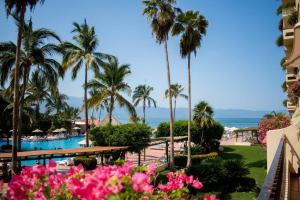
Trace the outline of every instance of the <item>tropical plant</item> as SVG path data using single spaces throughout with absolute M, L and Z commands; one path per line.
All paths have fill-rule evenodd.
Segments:
M 203 15 L 197 12 L 190 10 L 180 14 L 176 17 L 176 21 L 172 29 L 172 35 L 181 35 L 180 44 L 180 53 L 183 59 L 187 57 L 188 61 L 188 105 L 189 115 L 188 120 L 189 118 L 188 135 L 188 156 L 187 167 L 191 167 L 191 136 L 190 131 L 192 114 L 191 109 L 191 86 L 190 65 L 191 53 L 194 53 L 196 57 L 197 50 L 201 45 L 201 41 L 203 37 L 206 33 L 207 25 L 208 27 L 208 22 Z
M 68 105 L 66 101 L 68 100 L 68 99 L 67 95 L 61 93 L 57 90 L 53 92 L 49 98 L 47 98 L 45 106 L 47 109 L 47 111 L 46 112 L 50 114 L 52 113 L 57 116 L 63 112 L 67 107 Z
M 24 100 L 25 104 L 30 104 L 30 105 L 35 107 L 34 118 L 35 123 L 38 124 L 39 121 L 41 116 L 40 115 L 40 106 L 46 99 L 50 98 L 49 88 L 47 83 L 45 80 L 44 75 L 39 72 L 38 70 L 33 72 L 29 81 L 29 84 L 27 88 L 26 95 L 25 99 Z
M 174 98 L 174 105 L 173 118 L 175 122 L 176 113 L 175 115 L 176 111 L 177 100 L 180 96 L 181 97 L 185 99 L 188 99 L 188 96 L 184 94 L 183 95 L 184 88 L 183 86 L 178 84 L 179 83 L 173 84 L 171 86 L 171 98 Z M 168 98 L 169 96 L 169 90 L 166 90 L 165 93 L 165 97 Z
M 93 70 L 95 74 L 99 72 L 99 68 L 103 62 L 103 59 L 110 57 L 109 55 L 95 51 L 98 45 L 98 41 L 96 35 L 95 30 L 93 26 L 91 28 L 87 23 L 85 19 L 83 24 L 79 24 L 75 22 L 73 24 L 74 28 L 71 33 L 75 33 L 73 38 L 76 43 L 64 42 L 60 45 L 63 52 L 63 59 L 62 64 L 65 70 L 72 68 L 72 79 L 76 79 L 79 69 L 84 65 L 85 72 L 84 85 L 84 107 L 85 119 L 86 141 L 86 146 L 89 146 L 88 131 L 88 117 L 87 94 L 88 70 Z
M 168 53 L 168 45 L 169 33 L 174 23 L 175 18 L 177 13 L 181 12 L 180 9 L 174 7 L 173 4 L 176 2 L 173 0 L 144 0 L 143 2 L 144 6 L 143 15 L 146 15 L 151 25 L 153 36 L 155 34 L 156 40 L 159 44 L 164 43 L 165 55 L 166 65 L 167 77 L 169 94 L 171 90 L 171 86 L 170 67 Z M 170 118 L 170 146 L 171 150 L 170 161 L 170 167 L 173 168 L 174 164 L 174 148 L 173 125 L 173 117 L 172 100 L 173 99 L 169 98 Z
M 20 61 L 20 76 L 23 80 L 23 82 L 20 88 L 21 88 L 19 100 L 19 108 L 18 131 L 18 150 L 21 151 L 22 120 L 22 115 L 23 107 L 25 103 L 25 97 L 29 79 L 33 65 L 39 72 L 40 76 L 43 76 L 44 80 L 43 81 L 48 83 L 49 87 L 55 88 L 57 85 L 59 75 L 62 75 L 62 69 L 60 64 L 56 60 L 51 58 L 55 54 L 59 54 L 58 47 L 55 43 L 47 42 L 51 40 L 59 42 L 60 40 L 58 36 L 53 32 L 47 29 L 42 28 L 34 30 L 33 31 L 31 19 L 28 24 L 24 23 L 23 41 L 21 50 Z M 13 67 L 15 64 L 15 59 L 16 55 L 15 53 L 16 45 L 12 42 L 5 42 L 0 44 L 0 62 L 2 63 L 1 76 L 1 83 L 4 84 L 8 79 L 10 74 L 14 71 Z M 19 23 L 18 19 L 16 23 Z
M 79 108 L 75 107 L 74 107 L 67 105 L 64 109 L 63 113 L 62 114 L 62 118 L 64 118 L 66 120 L 71 120 L 69 121 L 75 120 L 79 118 L 81 112 Z
M 128 147 L 127 151 L 136 153 L 140 154 L 141 151 L 149 145 L 150 141 L 151 132 L 151 128 L 145 124 L 132 123 L 128 124 L 125 124 L 113 126 L 109 125 L 98 127 L 91 130 L 91 139 L 95 145 L 100 146 L 126 146 Z M 117 155 L 116 159 L 119 159 L 120 154 Z M 140 155 L 138 161 L 140 166 Z
M 191 199 L 192 197 L 189 193 L 189 188 L 200 190 L 203 186 L 199 179 L 194 179 L 193 176 L 187 176 L 183 171 L 171 172 L 167 174 L 168 179 L 166 183 L 155 184 L 157 175 L 156 171 L 156 167 L 154 163 L 138 168 L 134 167 L 133 163 L 127 162 L 120 166 L 100 166 L 88 173 L 84 173 L 82 165 L 73 167 L 65 174 L 59 173 L 56 169 L 56 163 L 50 159 L 48 166 L 43 165 L 24 168 L 20 174 L 13 177 L 7 188 L 5 196 L 9 199 L 62 199 L 66 200 L 79 199 L 145 199 L 153 200 L 158 199 Z M 203 200 L 219 200 L 214 196 L 206 195 Z M 1 184 L 1 191 L 3 189 Z
M 93 96 L 86 102 L 89 107 L 97 106 L 101 105 L 104 101 L 108 101 L 108 107 L 109 121 L 110 125 L 112 121 L 112 114 L 115 107 L 116 101 L 120 107 L 124 107 L 128 110 L 131 115 L 137 115 L 134 107 L 121 93 L 125 93 L 130 96 L 131 90 L 129 85 L 125 81 L 126 76 L 130 74 L 131 72 L 128 64 L 120 65 L 117 58 L 112 58 L 106 63 L 102 64 L 104 68 L 104 72 L 96 74 L 94 79 L 93 79 L 87 83 L 87 88 L 95 90 L 99 92 Z
M 133 93 L 133 98 L 134 106 L 136 106 L 140 103 L 142 103 L 143 107 L 143 123 L 145 123 L 145 115 L 146 103 L 150 108 L 152 103 L 156 109 L 156 102 L 151 96 L 150 98 L 150 94 L 153 90 L 153 87 L 145 85 L 140 85 L 136 87 Z
M 268 131 L 278 129 L 284 128 L 290 125 L 291 121 L 290 117 L 282 113 L 277 113 L 273 111 L 273 112 L 270 113 L 265 115 L 260 121 L 258 125 L 259 140 L 262 144 L 266 146 L 267 145 L 266 136 Z
M 12 168 L 13 172 L 16 172 L 17 168 L 17 146 L 18 124 L 18 119 L 19 113 L 18 109 L 19 105 L 19 74 L 20 66 L 21 48 L 24 26 L 24 20 L 27 6 L 28 7 L 29 7 L 31 11 L 39 2 L 43 3 L 45 1 L 43 0 L 6 0 L 5 3 L 5 7 L 7 16 L 13 14 L 14 16 L 15 17 L 19 19 L 20 23 L 18 27 L 18 31 L 17 42 L 15 57 L 14 83 L 14 98 L 13 103 L 14 101 L 13 110 L 13 137 L 12 160 Z

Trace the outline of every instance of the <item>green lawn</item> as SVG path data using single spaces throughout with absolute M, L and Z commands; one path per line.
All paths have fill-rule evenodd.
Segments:
M 266 151 L 260 146 L 224 146 L 224 151 L 221 155 L 222 158 L 227 159 L 241 159 L 243 160 L 250 171 L 249 177 L 254 178 L 256 181 L 257 186 L 259 187 L 257 191 L 255 192 L 237 192 L 229 194 L 228 199 L 237 200 L 251 200 L 256 199 L 257 195 L 258 195 L 259 189 L 262 185 L 264 181 L 264 179 L 266 175 L 266 167 L 267 163 L 266 158 Z

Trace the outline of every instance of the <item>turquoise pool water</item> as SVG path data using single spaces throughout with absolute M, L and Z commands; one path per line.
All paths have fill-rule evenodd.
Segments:
M 70 138 L 56 140 L 46 141 L 38 141 L 34 142 L 22 141 L 22 149 L 27 151 L 32 150 L 42 150 L 60 148 L 64 149 L 71 148 L 77 148 L 81 146 L 77 143 L 85 138 L 83 137 L 85 136 L 79 136 Z M 32 165 L 36 163 L 36 161 L 22 161 L 22 165 Z M 4 144 L 6 144 L 6 140 L 0 140 L 0 146 Z M 56 160 L 64 160 L 62 159 L 53 159 Z

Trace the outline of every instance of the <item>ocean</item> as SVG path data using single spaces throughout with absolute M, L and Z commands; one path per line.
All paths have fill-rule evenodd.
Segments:
M 260 118 L 216 118 L 214 119 L 221 123 L 224 127 L 231 128 L 233 127 L 238 128 L 258 127 L 258 123 L 260 119 Z M 146 118 L 146 122 L 151 128 L 155 128 L 162 122 L 167 122 L 170 120 L 167 118 Z M 118 120 L 122 123 L 126 123 L 127 121 L 127 119 L 120 119 Z M 178 120 L 187 120 L 183 118 L 178 118 L 180 119 L 175 119 Z

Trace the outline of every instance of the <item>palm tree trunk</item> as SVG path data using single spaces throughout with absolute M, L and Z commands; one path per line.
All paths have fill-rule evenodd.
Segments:
M 174 167 L 174 143 L 173 126 L 173 114 L 172 103 L 172 99 L 171 95 L 169 95 L 169 99 L 170 115 L 170 150 L 171 148 L 170 159 L 169 164 L 171 169 L 175 168 Z M 165 43 L 165 54 L 166 64 L 167 74 L 168 86 L 169 94 L 171 94 L 171 84 L 170 69 L 168 55 L 168 46 L 167 42 L 168 40 L 166 38 Z
M 143 124 L 145 124 L 145 106 L 146 108 L 145 103 L 145 99 L 143 102 Z
M 29 66 L 25 66 L 24 73 L 23 81 L 23 85 L 20 98 L 19 107 L 19 114 L 18 131 L 17 139 L 18 141 L 18 151 L 21 151 L 21 145 L 22 129 L 22 124 L 23 126 L 22 120 L 22 116 L 24 104 L 24 100 L 27 84 L 28 77 L 29 71 Z
M 187 163 L 187 167 L 190 167 L 191 165 L 191 84 L 190 67 L 190 52 L 188 55 L 188 116 L 189 114 L 188 119 L 188 150 Z
M 88 126 L 88 114 L 87 99 L 87 85 L 88 67 L 86 64 L 85 69 L 85 77 L 84 92 L 84 101 L 85 107 L 84 105 L 85 109 L 85 122 L 86 138 L 86 147 L 89 147 L 89 141 Z
M 111 126 L 112 122 L 112 115 L 113 109 L 114 99 L 112 94 L 111 96 L 110 102 L 109 115 L 109 123 Z
M 175 118 L 176 109 L 176 105 L 177 101 L 176 103 L 176 98 L 174 98 L 174 108 L 173 117 L 174 115 L 173 120 L 176 121 Z
M 92 125 L 94 125 L 94 107 L 92 110 Z
M 20 58 L 21 44 L 22 40 L 24 21 L 25 10 L 26 8 L 25 1 L 23 1 L 21 10 L 20 19 L 20 25 L 18 31 L 17 45 L 16 54 L 16 62 L 14 78 L 14 93 L 13 112 L 13 136 L 12 155 L 12 167 L 13 173 L 17 173 L 17 159 L 18 161 L 17 154 L 17 144 L 18 124 L 18 117 L 19 111 L 18 113 L 19 93 L 19 78 Z

